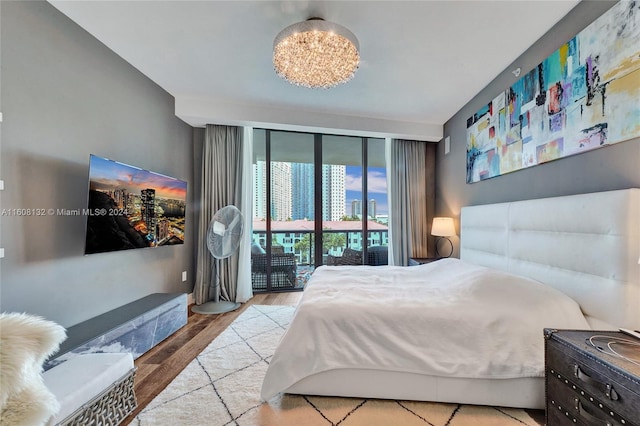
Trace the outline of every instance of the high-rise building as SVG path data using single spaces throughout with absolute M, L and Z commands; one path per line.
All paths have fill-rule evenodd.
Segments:
M 314 219 L 314 173 L 312 164 L 279 162 L 271 162 L 271 219 L 279 221 L 285 221 L 289 219 Z M 322 165 L 322 190 L 323 210 L 322 219 L 326 221 L 340 221 L 345 214 L 345 206 L 346 196 L 345 187 L 346 165 Z M 266 220 L 266 162 L 258 161 L 253 167 L 253 217 Z
M 127 194 L 127 190 L 125 189 L 117 189 L 113 191 L 113 193 L 112 197 L 117 207 L 121 209 L 126 208 Z
M 322 165 L 322 198 L 323 204 L 322 221 L 340 221 L 345 215 L 345 210 L 346 194 L 345 187 L 346 165 Z
M 285 162 L 271 162 L 271 217 L 277 221 L 285 221 L 291 218 L 292 213 L 291 208 L 291 191 L 292 187 L 291 176 L 291 163 Z
M 158 226 L 158 232 L 157 239 L 160 241 L 168 237 L 169 235 L 169 222 L 168 220 L 164 218 L 159 221 Z
M 375 219 L 376 217 L 376 200 L 374 199 L 370 199 L 368 206 L 368 216 Z
M 152 241 L 156 241 L 156 234 L 157 218 L 155 212 L 155 189 L 148 188 L 141 191 L 141 212 L 142 218 L 145 223 L 147 230 L 148 238 Z
M 131 215 L 135 213 L 136 202 L 137 196 L 133 193 L 128 193 L 127 195 L 126 202 L 124 208 L 128 210 L 127 214 Z
M 351 217 L 361 217 L 362 213 L 362 206 L 361 201 L 356 199 L 352 201 L 351 206 Z
M 291 163 L 271 161 L 271 219 L 278 221 L 285 221 L 291 218 L 292 214 L 291 209 L 291 190 L 292 186 L 291 177 Z M 266 219 L 266 162 L 262 161 L 258 161 L 253 167 L 254 187 L 253 212 L 255 218 Z
M 293 163 L 291 167 L 292 180 L 292 212 L 291 219 L 296 220 L 308 219 L 311 220 L 314 218 L 314 166 L 310 163 Z
M 266 219 L 266 163 L 263 161 L 259 161 L 252 165 L 253 171 L 253 218 Z

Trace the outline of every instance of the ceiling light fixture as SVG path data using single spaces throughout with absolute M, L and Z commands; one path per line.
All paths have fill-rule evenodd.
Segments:
M 360 60 L 358 40 L 353 33 L 346 28 L 319 18 L 311 18 L 306 21 L 296 23 L 282 30 L 275 38 L 273 48 L 273 62 L 276 73 L 293 84 L 310 88 L 330 88 L 350 80 L 354 75 L 358 68 Z

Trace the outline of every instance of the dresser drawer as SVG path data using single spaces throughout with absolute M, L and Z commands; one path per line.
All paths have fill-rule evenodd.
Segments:
M 568 424 L 592 426 L 633 426 L 634 422 L 620 415 L 605 404 L 600 402 L 587 392 L 581 389 L 575 384 L 552 369 L 548 373 L 546 384 L 547 396 L 547 425 L 551 426 Z
M 639 416 L 640 404 L 640 396 L 635 391 L 628 388 L 619 381 L 620 377 L 604 365 L 593 360 L 583 358 L 579 359 L 570 355 L 579 355 L 575 352 L 567 353 L 564 347 L 555 347 L 552 342 L 547 355 L 547 373 L 566 387 L 567 391 L 577 392 L 577 397 L 585 399 L 606 411 L 616 413 L 626 420 L 626 424 L 635 417 Z
M 606 342 L 617 343 L 621 333 L 607 332 L 556 330 L 546 329 L 545 334 L 545 376 L 547 415 L 547 424 L 551 426 L 566 424 L 640 426 L 640 368 L 634 360 L 621 358 L 605 352 Z M 640 358 L 640 352 L 634 352 L 632 356 Z M 631 346 L 633 352 L 637 347 Z

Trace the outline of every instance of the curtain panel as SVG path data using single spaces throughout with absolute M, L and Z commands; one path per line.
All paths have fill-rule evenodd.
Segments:
M 407 266 L 410 257 L 433 257 L 435 252 L 429 243 L 430 229 L 434 214 L 435 200 L 435 164 L 436 144 L 426 142 L 397 139 L 392 139 L 388 151 L 389 171 L 389 212 L 390 264 Z
M 194 290 L 194 302 L 198 305 L 214 300 L 216 284 L 220 286 L 219 300 L 238 301 L 238 268 L 240 256 L 238 252 L 225 259 L 217 260 L 213 258 L 207 247 L 207 233 L 210 222 L 217 211 L 228 205 L 234 205 L 243 212 L 244 217 L 248 214 L 242 198 L 243 179 L 243 136 L 244 130 L 240 127 L 216 125 L 206 125 L 200 164 L 196 164 L 201 173 L 200 185 L 199 214 L 197 234 L 196 280 Z M 217 276 L 212 276 L 212 263 L 217 261 L 215 271 Z M 245 227 L 243 235 L 251 231 Z

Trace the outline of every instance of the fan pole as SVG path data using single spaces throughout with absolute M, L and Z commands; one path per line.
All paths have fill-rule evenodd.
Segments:
M 225 301 L 220 301 L 220 289 L 219 278 L 216 272 L 216 266 L 219 259 L 214 259 L 211 268 L 211 278 L 213 281 L 213 286 L 214 293 L 214 297 L 212 301 L 206 302 L 200 305 L 195 305 L 191 308 L 192 312 L 200 314 L 220 314 L 236 310 L 240 307 L 240 303 Z

